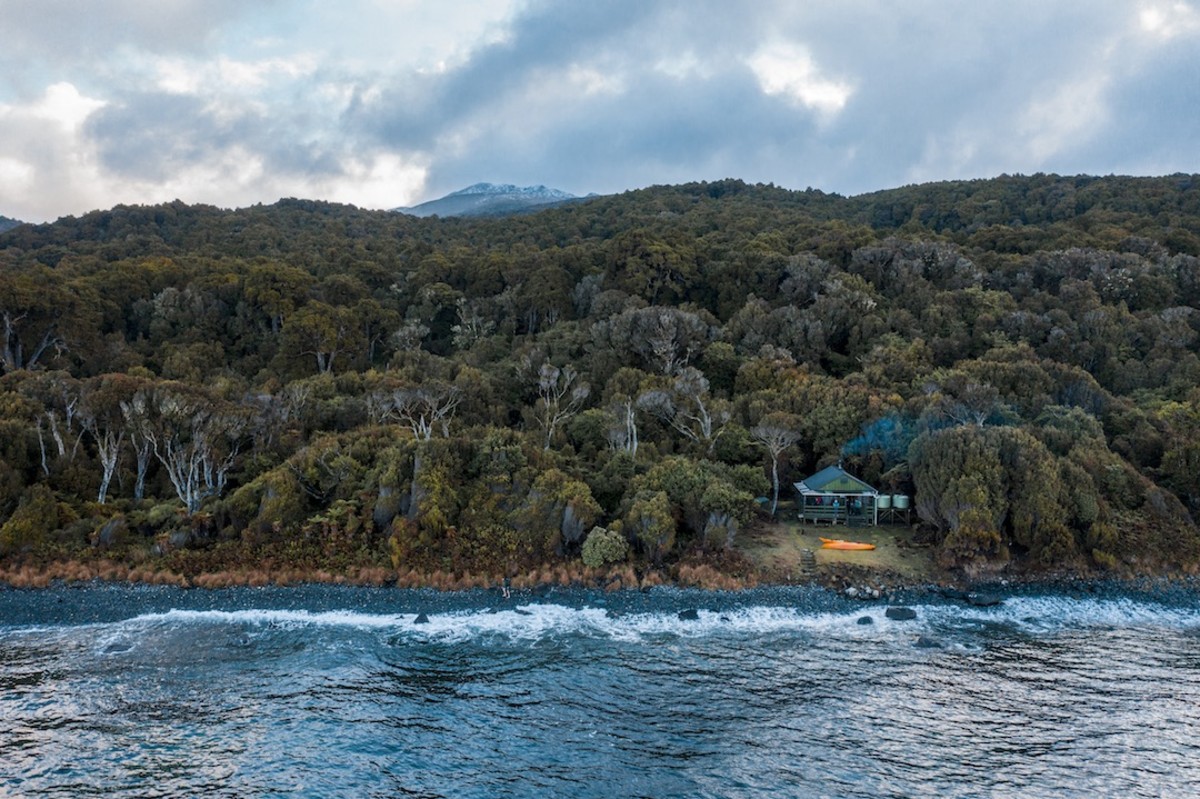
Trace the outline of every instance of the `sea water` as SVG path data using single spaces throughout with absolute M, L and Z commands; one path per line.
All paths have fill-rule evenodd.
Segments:
M 976 608 L 922 592 L 899 598 L 918 614 L 911 622 L 888 619 L 886 602 L 856 603 L 818 589 L 766 589 L 724 595 L 667 589 L 611 594 L 561 590 L 542 595 L 315 587 L 206 591 L 97 585 L 35 591 L 0 590 L 0 797 L 871 797 L 1200 797 L 1200 596 L 1188 590 L 1063 592 L 1028 589 L 1007 594 L 999 607 Z

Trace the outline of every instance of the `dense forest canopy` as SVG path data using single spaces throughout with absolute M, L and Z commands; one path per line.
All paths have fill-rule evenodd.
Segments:
M 277 563 L 501 571 L 581 555 L 590 566 L 633 559 L 650 563 L 725 549 L 783 486 L 837 460 L 882 489 L 910 494 L 946 565 L 977 569 L 1016 564 L 1124 570 L 1198 561 L 1200 541 L 1192 516 L 1200 507 L 1200 175 L 1144 178 L 1034 176 L 913 186 L 851 198 L 728 181 L 651 188 L 507 218 L 426 219 L 299 199 L 233 211 L 190 205 L 127 206 L 0 233 L 0 558 L 16 561 L 89 556 L 169 559 L 182 569 L 211 558 L 263 557 Z

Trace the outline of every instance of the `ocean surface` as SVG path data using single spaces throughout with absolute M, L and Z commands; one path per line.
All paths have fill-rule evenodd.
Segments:
M 441 594 L 404 590 L 314 587 L 206 591 L 97 585 L 34 591 L 0 589 L 0 797 L 849 797 L 1200 797 L 1200 594 L 1180 588 L 1133 592 L 1113 587 L 1064 592 L 1028 588 L 1006 593 L 1001 606 L 982 608 L 919 592 L 892 599 L 915 610 L 914 621 L 889 620 L 886 602 L 859 603 L 816 589 L 767 589 L 723 595 L 667 589 L 613 594 L 579 591 Z

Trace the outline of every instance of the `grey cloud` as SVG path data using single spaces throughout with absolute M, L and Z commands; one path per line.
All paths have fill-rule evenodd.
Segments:
M 201 49 L 212 34 L 239 16 L 255 9 L 275 5 L 271 0 L 174 0 L 170 2 L 146 2 L 140 0 L 0 0 L 0 17 L 4 22 L 5 59 L 46 59 L 55 62 L 92 60 L 105 57 L 120 46 L 129 45 L 152 52 L 193 51 Z
M 112 173 L 141 180 L 164 181 L 180 169 L 210 161 L 234 147 L 240 147 L 261 158 L 266 169 L 285 174 L 329 175 L 340 171 L 335 154 L 305 141 L 313 133 L 314 123 L 302 110 L 273 109 L 267 116 L 254 107 L 236 107 L 227 102 L 218 108 L 208 100 L 192 96 L 157 93 L 132 93 L 121 97 L 89 118 L 86 132 L 96 145 L 102 165 Z
M 393 83 L 379 107 L 347 120 L 392 147 L 428 149 L 434 155 L 429 187 L 432 195 L 478 179 L 575 183 L 575 190 L 601 190 L 722 174 L 851 192 L 937 177 L 985 176 L 1004 171 L 1064 170 L 1081 161 L 1066 151 L 1038 160 L 1027 139 L 1039 133 L 1022 120 L 1037 97 L 1052 104 L 1057 92 L 1097 74 L 1111 73 L 1119 91 L 1127 77 L 1107 52 L 1127 34 L 1136 12 L 1124 3 L 1065 4 L 1028 1 L 1016 3 L 980 3 L 950 8 L 945 3 L 733 4 L 634 3 L 621 8 L 589 6 L 591 18 L 582 18 L 575 3 L 542 3 L 514 22 L 510 40 L 481 52 L 449 74 Z M 775 40 L 805 45 L 827 78 L 849 82 L 855 89 L 846 107 L 832 119 L 817 120 L 813 113 L 759 91 L 743 62 L 759 45 Z M 632 85 L 618 98 L 600 95 L 571 105 L 562 115 L 531 119 L 523 101 L 541 78 L 581 63 L 598 62 L 633 74 Z M 709 71 L 674 82 L 648 69 L 658 56 L 692 51 Z M 1137 93 L 1167 98 L 1198 82 L 1164 75 L 1133 81 Z M 439 152 L 437 142 L 453 132 L 480 128 L 485 130 L 462 152 Z M 1179 129 L 1172 139 L 1184 141 L 1186 124 L 1177 121 L 1160 130 Z M 1193 68 L 1197 57 L 1179 53 L 1177 57 Z M 1080 151 L 1098 146 L 1081 140 Z M 1114 129 L 1111 142 L 1123 141 Z
M 1036 171 L 1046 165 L 1022 159 L 1019 123 L 1032 98 L 1106 67 L 1101 52 L 1120 32 L 1128 6 L 1113 2 L 1081 6 L 1028 1 L 1016 4 L 980 3 L 951 12 L 945 4 L 864 2 L 839 4 L 638 2 L 621 6 L 542 3 L 514 21 L 509 40 L 476 53 L 470 60 L 447 74 L 396 79 L 378 105 L 357 107 L 344 122 L 390 147 L 427 149 L 432 155 L 431 194 L 481 179 L 560 183 L 575 181 L 575 190 L 600 190 L 724 174 L 843 191 L 861 191 L 905 182 L 917 170 L 973 172 L 980 176 L 1006 170 Z M 849 82 L 856 88 L 846 107 L 831 120 L 762 93 L 744 63 L 759 45 L 777 40 L 806 46 L 827 78 Z M 531 120 L 524 100 L 547 75 L 560 74 L 576 63 L 600 63 L 632 75 L 631 86 L 617 98 L 601 94 Z M 650 70 L 656 59 L 686 52 L 700 59 L 703 69 L 676 81 Z M 462 152 L 438 151 L 438 140 L 467 129 L 484 131 Z
M 482 48 L 465 64 L 447 73 L 404 75 L 386 85 L 381 99 L 367 106 L 357 102 L 346 112 L 346 125 L 353 128 L 360 126 L 389 144 L 400 147 L 430 148 L 441 133 L 486 109 L 498 106 L 510 92 L 525 88 L 540 69 L 557 69 L 596 48 L 615 34 L 627 31 L 646 15 L 651 4 L 631 0 L 603 4 L 550 4 L 521 19 L 510 40 Z
M 1071 170 L 1090 173 L 1153 174 L 1199 171 L 1200 163 L 1200 56 L 1190 49 L 1167 58 L 1148 73 L 1123 80 L 1112 90 L 1110 110 L 1111 122 L 1104 135 L 1081 146 L 1072 159 Z
M 108 65 L 108 54 L 128 45 L 139 53 L 218 52 L 220 42 L 250 42 L 266 19 L 286 28 L 301 10 L 283 3 L 187 0 L 172 4 L 56 2 L 37 20 L 44 3 L 0 0 L 0 18 L 11 18 L 0 68 L 19 63 L 22 75 L 59 57 L 77 65 L 90 64 L 109 88 L 84 94 L 109 101 L 85 127 L 108 173 L 146 181 L 164 181 L 176 171 L 244 149 L 277 174 L 334 179 L 384 153 L 427 166 L 426 199 L 480 180 L 553 185 L 576 192 L 611 192 L 650 184 L 730 177 L 853 194 L 923 180 L 1041 171 L 1140 172 L 1195 168 L 1200 149 L 1200 50 L 1195 33 L 1156 43 L 1137 33 L 1137 7 L 1121 0 L 1076 3 L 1022 0 L 951 3 L 935 0 L 798 3 L 781 0 L 615 0 L 603 3 L 545 0 L 523 4 L 498 41 L 478 47 L 444 71 L 380 75 L 381 64 L 330 63 L 250 89 L 206 86 L 204 100 L 135 90 L 146 78 Z M 762 90 L 748 60 L 760 47 L 782 43 L 809 51 L 820 77 L 854 87 L 841 111 L 826 114 Z M 612 83 L 590 93 L 565 79 L 581 67 Z M 348 107 L 321 84 L 359 87 Z M 1072 87 L 1090 84 L 1094 93 L 1070 107 Z M 78 70 L 53 79 L 88 85 Z M 31 82 L 28 97 L 40 97 L 49 81 Z M 397 206 L 424 198 L 397 196 Z M 9 90 L 24 78 L 7 74 Z M 271 51 L 287 54 L 286 41 Z
M 738 75 L 708 84 L 705 92 L 679 93 L 667 79 L 647 80 L 636 90 L 593 107 L 586 117 L 568 117 L 554 121 L 535 137 L 525 138 L 519 129 L 501 130 L 480 142 L 465 158 L 435 162 L 430 183 L 447 188 L 479 178 L 534 182 L 548 169 L 555 175 L 549 180 L 577 192 L 612 192 L 650 183 L 676 182 L 733 175 L 750 179 L 779 180 L 789 161 L 800 160 L 814 149 L 809 137 L 814 124 L 810 116 L 764 97 L 748 75 Z M 637 109 L 633 114 L 622 112 L 625 106 Z

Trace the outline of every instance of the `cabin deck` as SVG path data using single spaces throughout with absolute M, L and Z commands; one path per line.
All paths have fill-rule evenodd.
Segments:
M 849 526 L 863 526 L 868 525 L 872 522 L 869 508 L 857 508 L 841 506 L 837 507 L 825 505 L 806 505 L 801 510 L 798 517 L 802 523 L 818 525 L 824 523 L 831 525 L 842 524 Z

